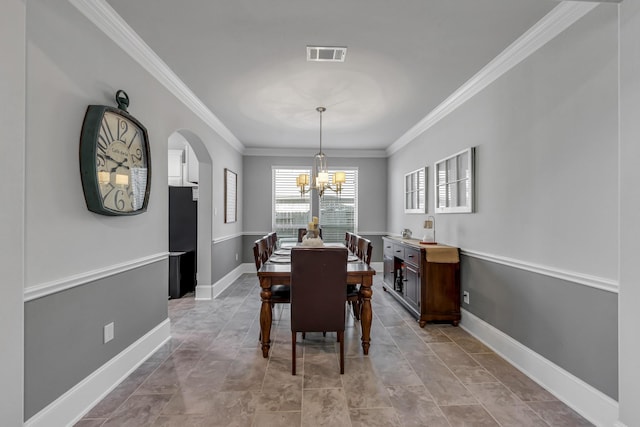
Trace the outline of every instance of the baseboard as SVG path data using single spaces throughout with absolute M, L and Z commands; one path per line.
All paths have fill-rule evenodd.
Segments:
M 170 339 L 170 320 L 167 319 L 157 326 L 117 355 L 46 407 L 26 421 L 24 425 L 28 427 L 68 426 L 74 424 L 96 404 L 100 401 L 160 347 Z
M 195 290 L 195 299 L 198 300 L 211 300 L 212 298 L 213 289 L 213 285 L 211 285 L 197 284 Z
M 618 403 L 609 397 L 583 381 L 530 349 L 471 313 L 463 309 L 460 326 L 493 350 L 585 418 L 597 426 L 607 427 L 614 426 L 623 426 L 617 421 L 618 415 Z
M 626 425 L 619 421 L 615 422 L 617 423 L 614 423 L 613 427 L 627 427 Z
M 243 263 L 215 283 L 212 287 L 212 291 L 211 295 L 215 298 L 221 294 L 225 290 L 236 280 L 243 274 L 248 273 L 256 273 L 255 264 L 251 263 Z

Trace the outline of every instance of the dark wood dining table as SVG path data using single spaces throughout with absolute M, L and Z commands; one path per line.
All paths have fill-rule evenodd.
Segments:
M 263 357 L 267 358 L 270 347 L 270 336 L 272 320 L 271 285 L 291 285 L 291 263 L 265 262 L 257 272 L 259 279 L 261 290 L 260 294 L 262 302 L 260 316 L 260 322 Z M 373 277 L 375 270 L 365 263 L 360 261 L 347 263 L 347 282 L 344 287 L 349 284 L 360 284 L 360 292 L 362 299 L 362 305 L 360 318 L 362 333 L 361 337 L 363 352 L 367 356 L 370 345 L 370 334 L 372 319 L 371 297 L 373 293 L 372 289 Z

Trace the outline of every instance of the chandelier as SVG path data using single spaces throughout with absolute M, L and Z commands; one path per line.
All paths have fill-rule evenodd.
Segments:
M 346 181 L 346 177 L 345 172 L 335 172 L 331 177 L 331 183 L 327 166 L 327 160 L 325 155 L 322 151 L 322 113 L 326 111 L 326 107 L 317 107 L 316 110 L 320 115 L 320 136 L 319 140 L 320 146 L 319 151 L 314 157 L 314 165 L 312 171 L 311 180 L 308 174 L 300 174 L 296 179 L 296 184 L 300 190 L 301 196 L 309 192 L 314 189 L 317 190 L 318 194 L 321 198 L 326 190 L 331 190 L 339 195 L 341 194 L 342 186 Z

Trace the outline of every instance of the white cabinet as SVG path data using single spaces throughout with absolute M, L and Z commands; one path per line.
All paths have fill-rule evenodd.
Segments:
M 182 186 L 182 166 L 183 150 L 177 150 L 170 149 L 168 152 L 168 185 L 178 186 Z
M 186 180 L 191 183 L 198 183 L 199 170 L 198 165 L 199 167 L 198 160 L 191 146 L 187 144 L 185 145 L 186 165 L 187 165 Z

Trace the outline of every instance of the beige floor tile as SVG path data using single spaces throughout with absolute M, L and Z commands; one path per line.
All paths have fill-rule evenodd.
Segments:
M 431 395 L 425 387 L 423 385 L 419 386 L 388 387 L 391 402 L 397 413 L 402 425 L 407 427 L 410 426 L 425 426 L 444 427 L 449 425 L 444 415 L 433 399 Z
M 321 426 L 340 427 L 350 427 L 351 423 L 345 393 L 343 389 L 310 389 L 303 391 L 302 420 L 301 425 L 305 427 L 317 427 Z
M 440 407 L 452 426 L 459 427 L 500 427 L 496 420 L 480 405 L 463 405 L 459 406 L 446 406 Z
M 548 427 L 548 424 L 541 419 L 531 408 L 524 404 L 514 405 L 515 406 L 496 404 L 485 404 L 484 406 L 493 417 L 499 422 L 502 427 Z
M 298 338 L 298 375 L 291 376 L 291 338 L 289 305 L 277 304 L 273 312 L 270 358 L 263 358 L 258 338 L 260 301 L 256 276 L 247 274 L 242 276 L 219 297 L 211 301 L 195 301 L 192 296 L 169 301 L 172 338 L 75 425 L 80 427 L 152 425 L 157 427 L 244 426 L 266 427 L 271 426 L 441 426 L 445 427 L 495 425 L 499 422 L 502 427 L 584 426 L 590 424 L 461 328 L 449 325 L 429 324 L 423 327 L 381 287 L 380 277 L 375 277 L 370 355 L 366 356 L 362 352 L 360 323 L 348 312 L 345 328 L 345 375 L 339 375 L 338 350 L 335 333 L 308 334 L 306 339 Z
M 558 401 L 554 401 L 552 402 L 528 402 L 529 407 L 533 409 L 536 413 L 552 427 L 581 427 L 592 426 L 592 424 L 570 408 Z
M 255 417 L 254 423 L 252 427 L 299 427 L 301 424 L 301 412 L 258 412 Z
M 350 410 L 351 427 L 400 427 L 402 426 L 394 408 L 377 408 L 375 409 L 354 409 Z

